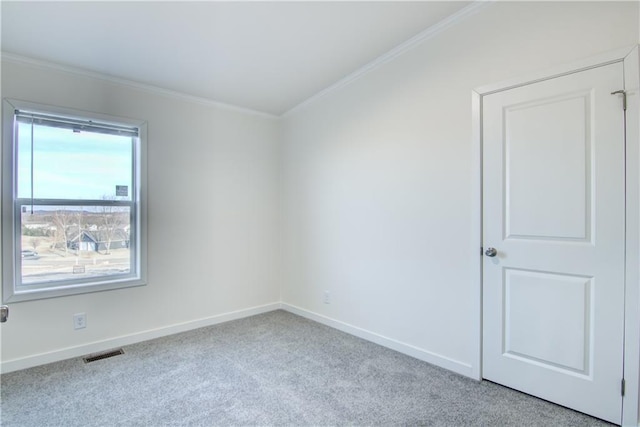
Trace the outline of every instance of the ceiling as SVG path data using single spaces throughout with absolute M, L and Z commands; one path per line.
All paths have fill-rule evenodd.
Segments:
M 1 46 L 3 52 L 79 68 L 236 106 L 276 115 L 282 114 L 407 40 L 467 6 L 470 2 L 447 1 L 441 2 L 264 2 L 56 2 L 13 2 L 1 1 Z

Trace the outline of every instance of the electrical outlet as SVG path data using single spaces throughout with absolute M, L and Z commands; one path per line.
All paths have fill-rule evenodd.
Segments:
M 86 328 L 87 324 L 87 322 L 86 313 L 76 313 L 78 314 L 74 314 L 73 319 L 74 325 L 74 329 L 81 329 Z
M 323 303 L 325 304 L 329 304 L 331 303 L 330 292 L 327 290 L 325 290 L 323 294 Z

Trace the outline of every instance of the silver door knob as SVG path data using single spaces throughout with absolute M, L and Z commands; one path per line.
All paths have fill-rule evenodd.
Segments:
M 487 248 L 485 252 L 484 252 L 486 256 L 490 257 L 494 257 L 497 255 L 497 251 L 495 248 L 491 247 L 490 247 L 488 248 Z
M 9 309 L 8 306 L 2 305 L 4 306 L 0 306 L 0 322 L 2 323 L 7 321 L 9 313 Z

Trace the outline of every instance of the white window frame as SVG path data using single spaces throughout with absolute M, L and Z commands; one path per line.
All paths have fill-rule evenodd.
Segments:
M 146 242 L 146 122 L 130 119 L 10 99 L 4 99 L 2 105 L 2 188 L 1 207 L 2 225 L 1 229 L 2 259 L 2 299 L 3 303 L 33 300 L 146 285 L 147 281 Z M 30 204 L 59 205 L 63 206 L 80 205 L 104 205 L 125 206 L 130 207 L 131 230 L 130 243 L 132 264 L 130 273 L 125 275 L 103 276 L 94 280 L 83 279 L 54 281 L 35 285 L 21 285 L 21 208 L 24 203 L 17 196 L 16 143 L 14 138 L 16 110 L 45 114 L 77 120 L 106 124 L 134 127 L 138 129 L 138 137 L 133 149 L 133 177 L 131 201 L 86 201 L 42 199 L 32 199 Z

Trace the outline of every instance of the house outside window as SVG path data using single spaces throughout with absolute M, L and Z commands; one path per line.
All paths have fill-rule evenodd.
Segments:
M 146 279 L 145 244 L 145 175 L 144 170 L 146 126 L 143 122 L 6 99 L 3 104 L 2 266 L 4 303 L 143 285 Z

